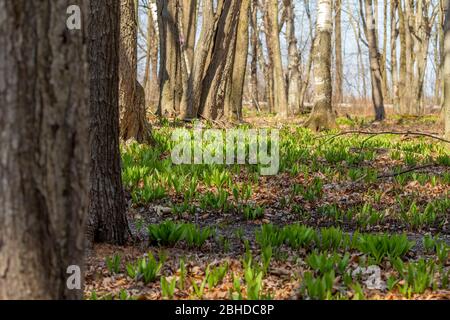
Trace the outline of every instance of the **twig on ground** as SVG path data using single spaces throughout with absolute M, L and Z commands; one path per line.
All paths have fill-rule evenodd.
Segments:
M 431 134 L 420 132 L 413 132 L 409 131 L 405 132 L 387 131 L 373 132 L 367 131 L 351 130 L 353 131 L 349 131 L 341 132 L 339 133 L 334 135 L 321 144 L 322 145 L 333 140 L 338 137 L 351 134 L 355 134 L 370 135 L 372 136 L 364 140 L 363 145 L 368 140 L 378 135 L 390 134 L 395 135 L 402 135 L 406 136 L 410 135 L 417 136 L 422 136 L 430 138 L 441 141 L 442 142 L 450 144 L 450 140 L 445 139 Z

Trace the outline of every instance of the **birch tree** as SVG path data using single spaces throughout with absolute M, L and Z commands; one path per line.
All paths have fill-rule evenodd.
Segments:
M 319 0 L 318 5 L 317 29 L 314 68 L 314 80 L 315 86 L 314 105 L 310 116 L 305 125 L 315 131 L 333 128 L 336 126 L 335 117 L 332 107 L 332 90 L 331 67 L 331 53 L 332 47 L 331 43 L 332 29 L 332 0 Z

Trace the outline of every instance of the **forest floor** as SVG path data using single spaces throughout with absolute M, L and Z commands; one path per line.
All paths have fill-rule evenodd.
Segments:
M 435 115 L 420 118 L 394 118 L 382 124 L 371 123 L 366 119 L 338 118 L 341 131 L 315 134 L 298 126 L 304 118 L 288 124 L 278 123 L 274 117 L 249 117 L 243 128 L 266 127 L 280 128 L 280 169 L 277 175 L 261 176 L 257 165 L 173 165 L 170 155 L 172 130 L 178 125 L 166 121 L 154 124 L 154 134 L 158 145 L 150 147 L 129 142 L 123 146 L 123 178 L 129 204 L 128 219 L 133 239 L 125 248 L 98 244 L 87 258 L 86 299 L 386 299 L 450 299 L 450 147 L 436 138 L 411 133 L 418 132 L 439 136 L 440 127 Z M 350 131 L 361 132 L 341 134 Z

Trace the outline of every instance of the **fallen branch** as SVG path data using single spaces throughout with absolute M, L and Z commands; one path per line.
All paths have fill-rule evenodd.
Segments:
M 424 169 L 434 167 L 438 165 L 436 164 L 428 164 L 426 165 L 418 166 L 407 169 L 404 170 L 399 172 L 378 176 L 377 179 L 391 178 L 394 177 L 411 172 Z
M 347 131 L 339 133 L 326 140 L 323 144 L 333 140 L 338 137 L 346 135 L 353 134 L 372 135 L 370 137 L 365 140 L 364 140 L 363 144 L 368 140 L 378 135 L 390 134 L 395 135 L 401 135 L 406 136 L 410 135 L 415 136 L 422 136 L 430 138 L 441 141 L 442 142 L 450 144 L 450 140 L 445 139 L 431 134 L 419 132 L 413 132 L 409 131 L 405 132 L 387 131 L 374 132 L 366 131 L 361 131 L 356 130 L 352 131 Z

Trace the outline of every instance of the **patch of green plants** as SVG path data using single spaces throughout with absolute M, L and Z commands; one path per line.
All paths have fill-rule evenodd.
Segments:
M 264 217 L 264 208 L 260 206 L 250 205 L 244 205 L 242 209 L 243 215 L 246 220 L 253 220 L 260 219 Z
M 108 270 L 111 274 L 116 274 L 120 273 L 121 260 L 121 256 L 119 254 L 115 254 L 111 257 L 106 257 L 105 262 L 106 265 Z
M 160 285 L 161 285 L 162 297 L 170 300 L 174 298 L 177 281 L 177 280 L 174 276 L 170 281 L 166 279 L 168 278 L 162 277 L 161 276 Z
M 413 241 L 409 241 L 406 235 L 381 235 L 363 234 L 359 236 L 356 244 L 356 248 L 361 252 L 370 256 L 375 264 L 380 264 L 384 258 L 388 258 L 391 260 L 405 256 L 412 248 L 416 243 Z
M 227 262 L 223 264 L 216 267 L 209 268 L 209 272 L 207 272 L 208 276 L 207 278 L 208 288 L 211 289 L 215 287 L 220 283 L 222 282 L 226 275 L 229 269 L 229 265 Z
M 350 261 L 350 255 L 348 252 L 343 256 L 337 253 L 330 253 L 324 252 L 322 253 L 314 252 L 307 256 L 306 261 L 309 267 L 320 274 L 326 274 L 333 270 L 339 274 L 343 274 L 348 266 Z
M 201 248 L 206 242 L 209 238 L 213 237 L 215 233 L 213 229 L 209 227 L 201 228 L 193 224 L 185 224 L 183 228 L 184 228 L 184 240 L 185 240 L 188 247 L 193 248 Z
M 320 276 L 316 277 L 310 272 L 305 272 L 302 283 L 301 290 L 304 296 L 312 300 L 331 300 L 333 296 L 333 287 L 336 278 L 333 270 Z
M 148 233 L 150 242 L 155 243 L 162 246 L 173 246 L 178 242 L 183 240 L 186 228 L 184 224 L 179 224 L 169 220 L 166 221 L 159 224 L 150 224 L 148 227 Z
M 159 262 L 155 259 L 152 253 L 149 253 L 147 257 L 140 258 L 137 262 L 133 263 L 129 263 L 126 265 L 127 275 L 131 278 L 137 281 L 142 281 L 146 284 L 153 282 L 157 279 L 159 275 L 164 263 L 164 259 L 160 258 Z
M 410 299 L 411 293 L 416 294 L 422 294 L 428 289 L 436 289 L 436 285 L 434 281 L 435 276 L 436 272 L 436 265 L 432 260 L 428 260 L 420 259 L 416 262 L 405 264 L 399 259 L 397 259 L 394 264 L 395 267 L 404 281 L 403 285 L 399 286 L 399 291 Z

